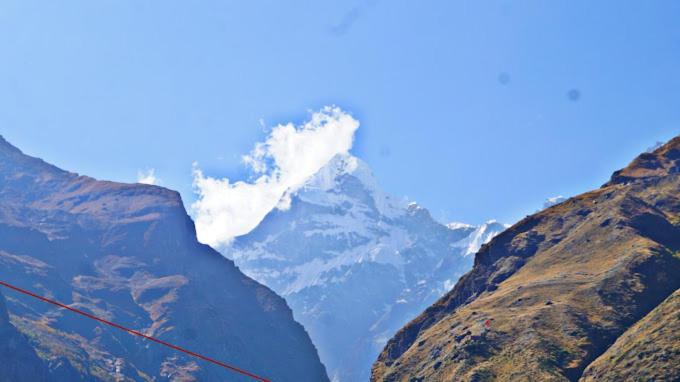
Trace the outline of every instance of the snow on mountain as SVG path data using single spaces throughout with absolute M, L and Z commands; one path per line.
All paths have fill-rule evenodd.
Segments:
M 294 312 L 295 318 L 305 326 L 317 347 L 331 378 L 336 381 L 353 381 L 368 380 L 371 365 L 386 342 L 397 330 L 450 289 L 460 276 L 471 268 L 473 259 L 469 254 L 505 227 L 492 221 L 479 227 L 462 224 L 443 225 L 433 219 L 428 211 L 419 205 L 389 196 L 380 189 L 366 164 L 351 155 L 343 154 L 336 156 L 291 197 L 290 209 L 284 210 L 273 209 L 253 231 L 237 238 L 225 252 L 246 274 L 267 285 L 286 298 Z
M 456 246 L 464 249 L 463 256 L 475 255 L 482 245 L 488 242 L 495 236 L 510 226 L 507 224 L 502 224 L 494 220 L 491 220 L 477 227 L 465 224 L 466 223 L 450 223 L 446 226 L 451 229 L 459 229 L 468 227 L 474 230 L 464 239 L 459 241 Z
M 544 203 L 542 208 L 545 209 L 550 207 L 561 203 L 567 200 L 568 198 L 561 195 L 556 196 L 552 197 L 546 199 Z
M 470 224 L 458 222 L 450 222 L 452 223 L 448 223 L 447 226 L 448 228 L 453 230 L 463 228 L 474 228 L 474 226 Z

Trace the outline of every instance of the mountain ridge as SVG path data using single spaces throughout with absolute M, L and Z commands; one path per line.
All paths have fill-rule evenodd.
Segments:
M 680 201 L 676 196 L 680 190 L 680 136 L 652 153 L 642 154 L 627 167 L 614 173 L 603 187 L 572 198 L 527 217 L 498 235 L 478 251 L 472 270 L 461 278 L 452 290 L 399 331 L 388 343 L 373 366 L 372 381 L 433 380 L 489 381 L 524 380 L 575 381 L 582 377 L 585 369 L 608 349 L 627 329 L 644 317 L 680 286 L 680 238 Z M 677 356 L 671 356 L 669 362 L 678 361 Z
M 178 193 L 158 186 L 100 181 L 66 171 L 24 154 L 3 139 L 0 145 L 0 277 L 4 280 L 145 333 L 227 362 L 275 380 L 327 380 L 325 370 L 304 328 L 294 320 L 288 304 L 268 288 L 243 275 L 233 263 L 208 246 L 197 242 L 193 222 L 187 214 Z M 50 367 L 50 379 L 59 380 L 56 365 L 73 364 L 77 377 L 66 379 L 145 381 L 244 380 L 238 376 L 157 346 L 149 346 L 128 334 L 87 322 L 62 311 L 16 296 L 8 305 L 14 326 L 28 338 L 31 345 Z

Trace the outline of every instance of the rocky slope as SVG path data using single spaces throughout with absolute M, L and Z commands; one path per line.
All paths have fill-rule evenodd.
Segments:
M 626 168 L 616 172 L 602 188 L 570 199 L 524 219 L 499 235 L 477 253 L 473 270 L 461 278 L 452 291 L 403 328 L 389 341 L 372 369 L 372 381 L 567 381 L 590 380 L 607 371 L 635 377 L 621 380 L 641 380 L 644 368 L 654 369 L 656 380 L 674 380 L 680 359 L 677 349 L 677 315 L 673 315 L 674 298 L 659 307 L 680 285 L 680 136 L 651 153 L 642 154 Z M 649 359 L 648 346 L 639 334 L 645 331 L 654 332 L 655 315 L 664 315 L 670 321 L 663 326 L 670 334 Z M 633 326 L 658 306 L 660 311 L 652 312 L 648 323 L 641 321 L 638 328 Z
M 351 155 L 338 155 L 293 195 L 290 209 L 272 211 L 252 233 L 237 238 L 231 247 L 225 251 L 246 274 L 267 285 L 286 298 L 293 309 L 295 316 L 308 330 L 333 381 L 354 381 L 368 380 L 371 365 L 388 339 L 410 319 L 450 289 L 458 278 L 472 266 L 472 254 L 486 241 L 506 227 L 498 223 L 490 222 L 479 227 L 462 224 L 443 225 L 435 221 L 427 210 L 415 204 L 394 199 L 381 191 L 366 164 Z
M 0 293 L 0 381 L 5 382 L 21 381 L 22 380 L 39 382 L 48 380 L 48 371 L 46 366 L 40 358 L 38 357 L 26 338 L 10 323 L 4 296 Z
M 278 381 L 325 381 L 328 377 L 304 328 L 295 322 L 285 301 L 268 289 L 242 274 L 234 265 L 211 248 L 196 242 L 194 226 L 176 192 L 155 186 L 106 182 L 67 172 L 24 154 L 0 138 L 0 279 L 143 332 Z M 11 321 L 29 340 L 39 357 L 48 363 L 52 380 L 124 381 L 199 381 L 247 380 L 220 368 L 185 356 L 173 351 L 12 292 L 6 292 Z M 13 360 L 3 358 L 0 362 L 4 367 Z M 17 380 L 34 380 L 27 375 Z M 26 365 L 16 365 L 28 373 Z
M 629 329 L 603 354 L 590 364 L 584 373 L 582 378 L 583 382 L 600 381 L 676 381 L 680 380 L 680 290 L 676 290 L 673 294 L 646 316 Z

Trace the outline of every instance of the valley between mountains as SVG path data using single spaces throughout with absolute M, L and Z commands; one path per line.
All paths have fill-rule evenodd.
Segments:
M 472 265 L 473 255 L 480 246 L 507 227 L 494 221 L 478 226 L 459 223 L 443 224 L 436 221 L 424 207 L 391 197 L 380 189 L 367 165 L 351 155 L 337 155 L 292 195 L 290 209 L 271 211 L 254 231 L 237 239 L 221 252 L 234 261 L 239 268 L 212 249 L 197 242 L 193 223 L 187 215 L 178 193 L 156 186 L 100 181 L 65 171 L 29 156 L 2 139 L 0 143 L 0 275 L 3 280 L 144 333 L 230 363 L 277 381 L 342 381 L 368 380 L 371 365 L 389 338 L 408 321 L 444 294 Z M 32 364 L 38 380 L 189 381 L 239 377 L 92 322 L 8 291 L 6 332 L 13 348 L 22 349 L 23 362 Z M 267 287 L 285 298 L 292 309 Z
M 195 228 L 177 192 L 157 186 L 100 181 L 66 171 L 25 154 L 0 137 L 0 279 L 98 316 L 278 381 L 477 381 L 680 381 L 680 136 L 651 152 L 643 153 L 600 188 L 556 203 L 509 226 L 493 221 L 478 226 L 438 222 L 423 206 L 390 196 L 381 189 L 367 165 L 350 154 L 337 155 L 290 195 L 289 208 L 271 210 L 254 230 L 215 250 L 197 241 Z M 0 381 L 245 381 L 250 379 L 3 289 L 0 296 Z

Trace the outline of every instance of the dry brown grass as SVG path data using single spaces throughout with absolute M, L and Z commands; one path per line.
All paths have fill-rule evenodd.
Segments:
M 605 370 L 611 359 L 599 357 L 628 329 L 680 286 L 680 259 L 676 254 L 680 249 L 680 199 L 680 137 L 651 154 L 644 154 L 625 169 L 614 174 L 611 181 L 602 188 L 576 197 L 527 218 L 497 237 L 477 254 L 473 270 L 463 278 L 450 293 L 400 331 L 388 344 L 373 368 L 373 381 L 577 381 L 592 361 L 599 358 L 590 371 Z M 488 319 L 492 320 L 492 330 L 485 331 L 482 324 Z

